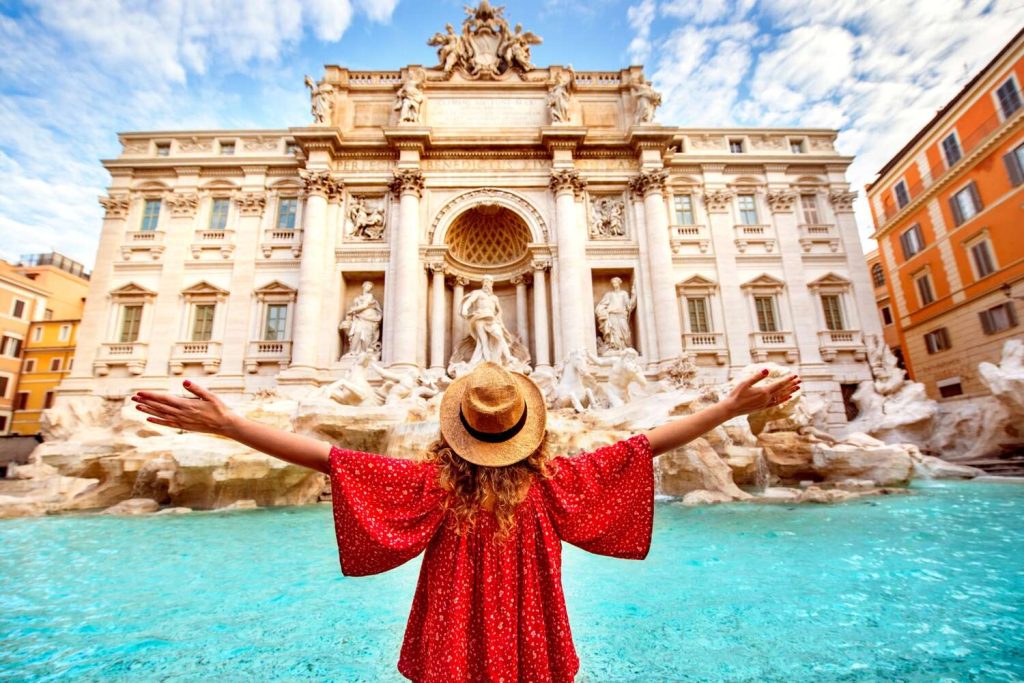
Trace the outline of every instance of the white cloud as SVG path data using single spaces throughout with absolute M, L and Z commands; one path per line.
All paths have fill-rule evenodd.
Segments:
M 659 13 L 670 20 L 660 33 L 633 28 L 657 58 L 652 78 L 666 97 L 659 119 L 670 125 L 707 126 L 743 125 L 828 127 L 841 129 L 836 145 L 842 154 L 857 155 L 847 174 L 852 186 L 860 192 L 881 166 L 913 136 L 1024 24 L 1024 6 L 1018 0 L 928 0 L 764 0 L 756 5 L 750 0 L 671 0 L 660 4 Z M 858 202 L 858 220 L 864 237 L 873 231 L 864 198 Z
M 644 0 L 638 5 L 630 6 L 627 10 L 628 23 L 635 33 L 629 45 L 628 51 L 631 64 L 640 64 L 646 61 L 650 54 L 651 47 L 649 39 L 652 24 L 655 17 L 655 5 L 654 0 Z

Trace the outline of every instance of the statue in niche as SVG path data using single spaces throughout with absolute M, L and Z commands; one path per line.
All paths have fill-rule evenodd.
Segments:
M 601 238 L 610 238 L 621 237 L 625 235 L 624 220 L 624 204 L 622 200 L 608 197 L 592 201 L 592 216 L 590 228 L 592 237 Z
M 421 87 L 425 79 L 425 74 L 419 69 L 411 69 L 402 85 L 397 92 L 396 99 L 393 109 L 399 112 L 399 123 L 421 123 L 421 106 L 425 98 Z
M 517 23 L 513 34 L 506 33 L 505 44 L 500 52 L 508 68 L 518 66 L 524 71 L 530 71 L 535 68 L 531 61 L 530 46 L 541 44 L 543 40 L 531 32 L 522 32 L 522 23 Z
M 637 83 L 633 84 L 633 93 L 636 100 L 636 106 L 635 123 L 638 124 L 650 123 L 654 121 L 655 109 L 662 104 L 661 94 L 654 90 L 653 86 L 644 79 L 641 74 Z
M 598 340 L 598 352 L 602 355 L 611 352 L 617 352 L 632 347 L 632 339 L 629 324 L 629 317 L 635 308 L 636 302 L 636 291 L 634 286 L 629 294 L 621 289 L 622 279 L 614 276 L 611 280 L 612 290 L 606 293 L 595 308 L 595 312 L 601 337 Z
M 498 298 L 493 292 L 493 278 L 489 275 L 484 275 L 481 288 L 465 295 L 459 307 L 460 315 L 466 320 L 469 335 L 458 344 L 452 355 L 449 371 L 455 377 L 471 369 L 481 361 L 490 361 L 514 371 L 529 373 L 529 353 L 519 339 L 508 331 L 502 320 L 502 312 Z
M 378 241 L 382 239 L 384 228 L 384 213 L 381 207 L 368 207 L 364 197 L 353 197 L 349 215 L 353 228 L 351 233 L 353 237 L 369 241 Z
M 383 315 L 381 305 L 372 293 L 373 283 L 366 280 L 362 285 L 362 293 L 354 299 L 343 320 L 339 325 L 339 329 L 347 335 L 348 347 L 344 357 L 356 357 L 366 352 L 371 353 L 373 358 L 378 358 L 381 349 L 380 338 L 380 328 Z
M 630 390 L 631 385 L 636 384 L 642 387 L 647 387 L 647 381 L 639 362 L 639 353 L 630 347 L 613 357 L 600 358 L 588 353 L 589 360 L 594 364 L 606 367 L 610 367 L 608 381 L 601 389 L 610 407 L 617 407 L 626 404 L 632 397 Z
M 453 26 L 449 23 L 445 25 L 446 33 L 437 33 L 428 41 L 428 45 L 439 47 L 437 51 L 439 63 L 437 67 L 447 75 L 452 72 L 461 59 L 465 59 L 466 51 L 462 36 L 455 34 Z
M 569 123 L 569 110 L 571 102 L 571 89 L 574 78 L 574 73 L 571 68 L 561 71 L 555 76 L 554 81 L 549 89 L 546 101 L 549 111 L 552 123 Z
M 310 91 L 311 97 L 311 112 L 313 116 L 315 125 L 329 125 L 331 116 L 333 87 L 329 84 L 325 83 L 316 84 L 308 74 L 305 78 L 305 84 Z

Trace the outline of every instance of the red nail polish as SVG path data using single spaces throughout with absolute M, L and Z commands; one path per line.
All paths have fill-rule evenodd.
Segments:
M 184 380 L 183 382 L 184 386 L 190 386 L 190 381 L 188 380 Z

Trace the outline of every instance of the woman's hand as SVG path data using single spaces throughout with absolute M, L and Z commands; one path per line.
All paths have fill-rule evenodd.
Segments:
M 781 404 L 790 398 L 799 389 L 800 381 L 798 375 L 790 375 L 770 383 L 757 385 L 770 374 L 767 369 L 738 383 L 726 398 L 722 402 L 727 406 L 730 413 L 737 416 L 773 407 Z
M 138 392 L 130 398 L 137 403 L 136 408 L 149 415 L 147 421 L 174 428 L 190 431 L 227 435 L 236 415 L 221 400 L 208 390 L 185 379 L 183 386 L 196 397 L 179 397 L 166 393 L 143 391 Z

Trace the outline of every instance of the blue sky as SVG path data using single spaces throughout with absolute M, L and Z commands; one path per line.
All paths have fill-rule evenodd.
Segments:
M 394 69 L 409 63 L 431 65 L 437 60 L 425 40 L 447 22 L 459 25 L 463 2 L 411 2 L 407 0 L 47 0 L 0 2 L 0 258 L 16 259 L 19 254 L 56 249 L 92 267 L 102 218 L 96 199 L 110 180 L 98 160 L 118 155 L 117 131 L 284 127 L 305 124 L 309 118 L 304 73 L 320 78 L 323 63 L 335 63 L 357 69 Z M 664 124 L 694 126 L 819 126 L 840 128 L 839 151 L 858 156 L 848 176 L 857 190 L 1024 25 L 1024 2 L 1017 0 L 966 1 L 960 0 L 709 0 L 698 2 L 642 0 L 507 1 L 506 17 L 545 38 L 532 53 L 537 64 L 571 64 L 579 70 L 611 70 L 642 62 L 666 98 L 657 119 Z M 863 198 L 857 212 L 863 236 L 872 230 Z

